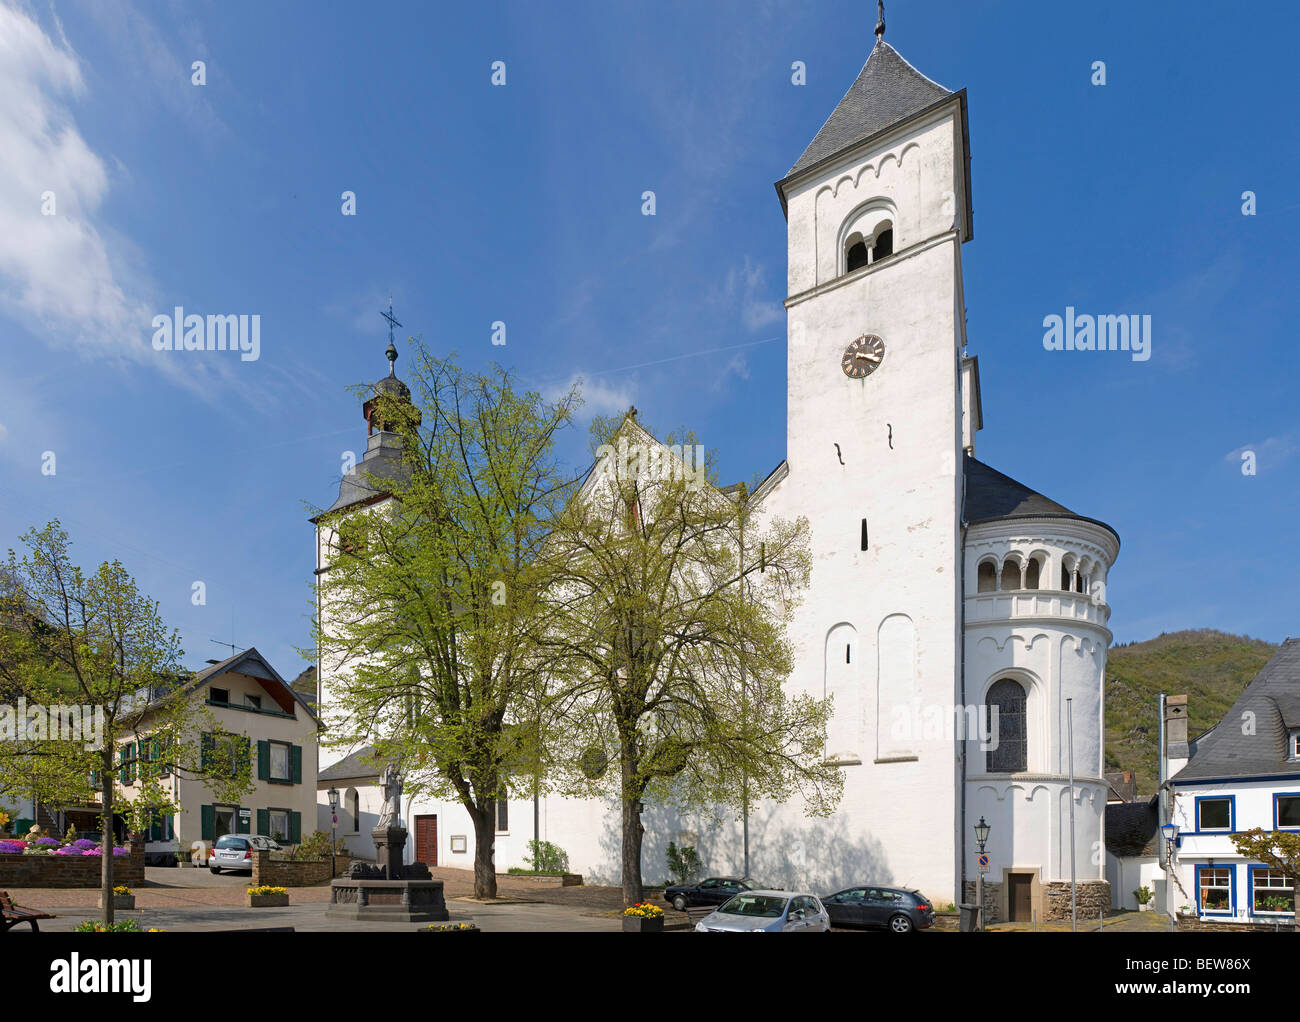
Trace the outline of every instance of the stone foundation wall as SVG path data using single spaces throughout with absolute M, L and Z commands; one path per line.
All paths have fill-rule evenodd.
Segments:
M 253 864 L 251 884 L 255 886 L 305 887 L 328 883 L 331 878 L 331 861 L 328 857 L 322 860 L 286 861 L 273 858 L 274 853 L 256 849 L 253 853 Z M 341 876 L 345 873 L 352 861 L 351 857 L 339 856 L 336 860 L 337 875 Z
M 28 888 L 70 888 L 99 889 L 101 885 L 101 856 L 79 856 L 0 854 L 0 890 Z M 144 842 L 127 844 L 128 854 L 114 859 L 113 884 L 136 888 L 145 883 Z
M 1001 882 L 990 880 L 986 878 L 983 886 L 984 902 L 983 922 L 986 926 L 992 923 L 1001 922 Z M 970 904 L 976 903 L 976 881 L 966 881 L 963 898 L 964 902 Z
M 1080 920 L 1095 919 L 1111 913 L 1111 894 L 1109 881 L 1101 880 L 1081 881 L 1076 884 L 1076 898 L 1077 916 Z M 1071 885 L 1067 882 L 1050 882 L 1045 885 L 1044 896 L 1044 920 L 1067 920 L 1071 918 Z

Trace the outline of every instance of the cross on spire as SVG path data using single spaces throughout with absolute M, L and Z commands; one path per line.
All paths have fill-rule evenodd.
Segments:
M 395 362 L 398 356 L 394 341 L 393 328 L 403 326 L 393 316 L 392 293 L 390 289 L 388 312 L 381 311 L 381 316 L 389 322 L 389 345 L 385 353 L 390 363 L 390 376 L 395 376 Z
M 884 14 L 884 5 L 883 0 L 877 0 L 878 12 L 878 22 L 875 28 L 874 32 L 879 41 L 883 41 L 886 28 Z

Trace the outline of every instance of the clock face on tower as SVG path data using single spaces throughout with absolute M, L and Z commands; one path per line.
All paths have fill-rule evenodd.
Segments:
M 846 349 L 842 358 L 841 366 L 846 376 L 852 379 L 863 379 L 877 369 L 883 358 L 885 347 L 883 340 L 877 335 L 864 334 L 851 342 Z

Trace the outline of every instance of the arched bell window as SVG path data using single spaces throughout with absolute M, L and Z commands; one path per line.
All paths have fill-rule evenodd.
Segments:
M 986 700 L 988 711 L 988 726 L 995 741 L 988 743 L 994 746 L 986 751 L 986 770 L 991 773 L 1024 772 L 1027 768 L 1027 694 L 1025 688 L 1016 680 L 1005 678 L 997 681 L 990 687 Z

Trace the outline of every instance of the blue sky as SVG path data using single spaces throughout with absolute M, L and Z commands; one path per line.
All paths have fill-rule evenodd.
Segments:
M 286 676 L 303 667 L 314 556 L 307 507 L 333 499 L 345 450 L 364 450 L 364 421 L 347 387 L 383 374 L 387 292 L 407 332 L 474 365 L 496 358 L 543 390 L 585 376 L 589 411 L 614 412 L 634 401 L 651 426 L 688 426 L 717 451 L 725 480 L 764 474 L 785 456 L 784 222 L 774 188 L 855 77 L 873 42 L 875 4 L 857 2 L 577 4 L 62 3 L 0 3 L 0 541 L 7 547 L 28 527 L 61 516 L 83 564 L 118 555 L 182 633 L 189 663 L 223 655 L 213 639 L 258 646 Z M 985 421 L 980 458 L 1078 511 L 1112 523 L 1124 541 L 1108 587 L 1117 642 L 1187 627 L 1215 627 L 1276 640 L 1300 632 L 1296 311 L 1299 137 L 1288 97 L 1300 13 L 1286 4 L 1077 5 L 898 0 L 888 5 L 889 41 L 926 76 L 969 93 L 975 237 L 964 249 L 970 352 L 980 357 Z M 261 358 L 246 363 L 231 353 L 155 353 L 151 317 L 178 304 L 193 312 L 261 315 Z M 1153 358 L 1044 351 L 1042 319 L 1071 305 L 1083 312 L 1151 314 Z M 57 216 L 37 217 L 44 191 L 55 191 Z M 1258 474 L 1242 475 L 1240 450 L 1257 452 Z M 357 216 L 340 215 L 342 191 L 356 192 Z M 1241 216 L 1243 190 L 1257 193 L 1258 215 Z M 494 320 L 507 322 L 507 346 L 490 345 Z M 641 216 L 643 190 L 656 191 L 657 216 Z M 506 61 L 506 86 L 489 83 L 494 60 Z M 806 62 L 807 85 L 791 85 L 792 61 Z M 191 85 L 192 61 L 206 61 L 206 85 Z M 1091 85 L 1093 61 L 1106 61 L 1106 86 Z M 193 581 L 206 583 L 207 605 L 191 605 Z M 56 474 L 41 474 L 44 451 L 56 454 Z

